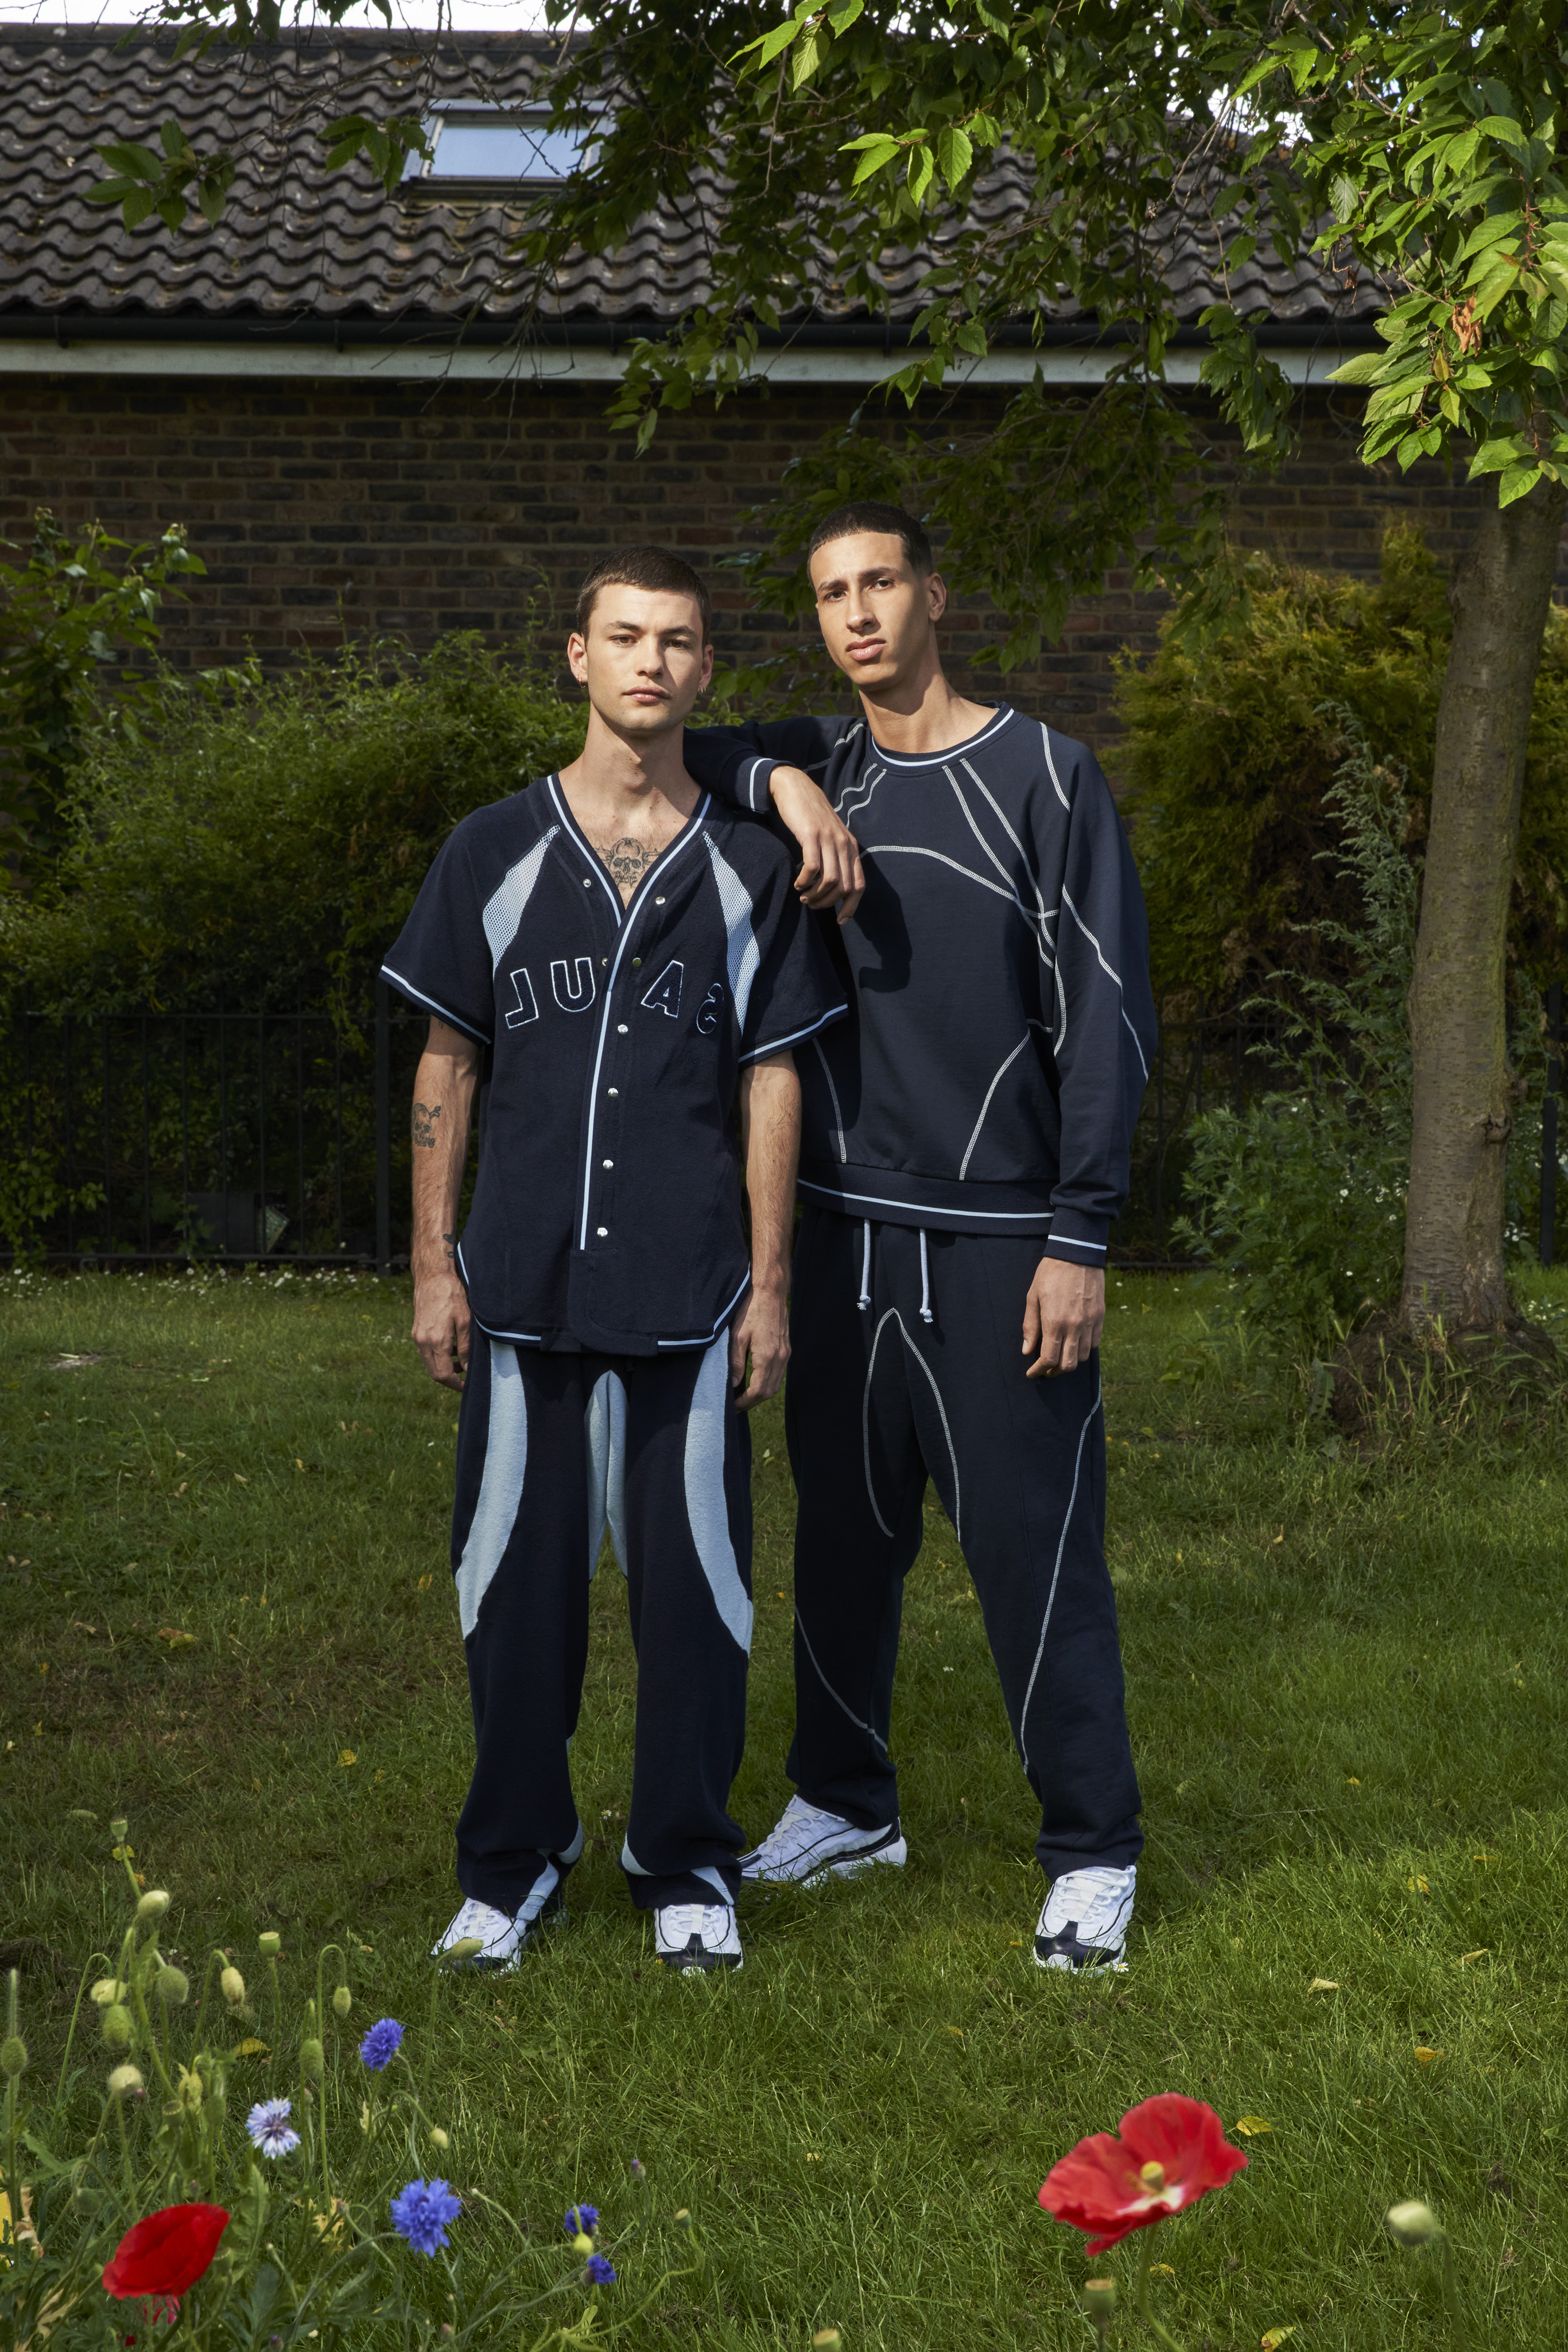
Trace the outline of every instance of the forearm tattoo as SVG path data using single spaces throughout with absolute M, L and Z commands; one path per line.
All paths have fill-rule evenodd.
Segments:
M 436 1142 L 435 1122 L 442 1115 L 442 1106 L 430 1106 L 415 1101 L 413 1107 L 413 1142 L 415 1148 L 434 1150 Z
M 455 1262 L 455 1258 L 456 1238 L 455 1230 L 443 1233 L 442 1238 L 448 1262 Z
M 616 884 L 624 903 L 628 904 L 640 881 L 660 853 L 646 847 L 632 836 L 625 835 L 607 845 L 595 842 L 593 845 Z

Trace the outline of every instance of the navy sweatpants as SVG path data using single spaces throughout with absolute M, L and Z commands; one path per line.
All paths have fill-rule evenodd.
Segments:
M 866 1828 L 891 1822 L 900 1808 L 888 1740 L 904 1577 L 921 1546 L 927 1476 L 952 1520 L 975 1584 L 1016 1745 L 1042 1815 L 1035 1851 L 1049 1877 L 1091 1863 L 1126 1865 L 1141 1852 L 1140 1798 L 1129 1745 L 1113 1598 L 1103 1554 L 1105 1457 L 1098 1356 L 1058 1377 L 1026 1380 L 1020 1339 L 1024 1301 L 1042 1249 L 1039 1236 L 997 1238 L 931 1232 L 918 1231 L 806 1208 L 794 1263 L 786 1433 L 800 1501 L 795 1557 L 797 1729 L 788 1769 L 806 1800 Z
M 461 1890 L 513 1915 L 544 1873 L 561 1876 L 580 1855 L 583 1839 L 570 1778 L 568 1744 L 577 1726 L 588 1647 L 589 1591 L 607 1525 L 627 1582 L 638 1675 L 632 1791 L 622 1860 L 636 1906 L 732 1899 L 743 1835 L 726 1808 L 744 1745 L 746 1684 L 752 1623 L 749 1430 L 732 1400 L 724 1334 L 708 1349 L 643 1358 L 542 1352 L 476 1334 L 460 1412 L 453 1554 L 476 1731 L 475 1775 L 456 1828 Z

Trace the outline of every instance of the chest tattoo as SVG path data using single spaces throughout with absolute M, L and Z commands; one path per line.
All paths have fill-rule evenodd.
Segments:
M 662 853 L 646 847 L 632 836 L 625 835 L 609 844 L 594 843 L 593 846 L 616 884 L 624 904 L 628 904 L 643 877 Z

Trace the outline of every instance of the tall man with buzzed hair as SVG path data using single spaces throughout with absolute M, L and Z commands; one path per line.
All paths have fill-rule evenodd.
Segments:
M 1086 747 L 1007 707 L 968 701 L 944 677 L 936 635 L 947 597 L 922 524 L 897 507 L 862 501 L 831 513 L 813 532 L 808 561 L 825 645 L 859 695 L 860 715 L 689 732 L 685 763 L 712 790 L 760 815 L 773 806 L 821 868 L 849 877 L 836 942 L 852 1018 L 802 1050 L 804 1213 L 795 1253 L 787 1427 L 797 1488 L 794 1796 L 770 1836 L 742 1862 L 747 1877 L 800 1882 L 905 1860 L 889 1722 L 904 1576 L 919 1549 L 928 1475 L 954 1524 L 978 1594 L 1017 1747 L 1042 1814 L 1035 1850 L 1051 1885 L 1035 1929 L 1034 1956 L 1042 1968 L 1122 1967 L 1142 1841 L 1112 1591 L 1103 1555 L 1105 1468 L 1099 1363 L 1108 1232 L 1128 1189 L 1129 1148 L 1155 1037 L 1145 911 L 1127 843 L 1103 773 Z
M 432 1019 L 413 1102 L 413 1337 L 431 1376 L 461 1392 L 452 1555 L 476 1730 L 476 1768 L 455 1834 L 461 1901 L 434 1957 L 465 1947 L 474 1965 L 509 1969 L 560 1905 L 563 1882 L 584 1848 L 567 1759 L 585 1675 L 589 1586 L 607 1527 L 627 1581 L 638 1681 L 633 1773 L 622 1862 L 635 1906 L 653 1912 L 657 1955 L 680 1972 L 742 1965 L 734 1906 L 742 1836 L 726 1807 L 741 1755 L 751 1622 L 749 1449 L 744 1412 L 779 1386 L 788 1352 L 786 1296 L 800 1111 L 792 1052 L 845 1010 L 819 934 L 800 909 L 782 849 L 764 829 L 710 800 L 683 768 L 682 724 L 711 674 L 710 605 L 701 579 L 668 551 L 638 547 L 600 562 L 584 582 L 567 655 L 590 706 L 580 759 L 458 824 L 435 860 L 383 975 Z M 460 1236 L 456 1213 L 482 1066 L 487 1087 L 472 1212 Z M 750 1209 L 749 1247 L 740 1202 L 742 1160 Z

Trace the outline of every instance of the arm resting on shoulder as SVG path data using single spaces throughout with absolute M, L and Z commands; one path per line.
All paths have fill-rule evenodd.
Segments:
M 816 910 L 838 905 L 841 924 L 850 919 L 863 892 L 864 879 L 855 843 L 809 771 L 811 764 L 824 766 L 850 722 L 842 718 L 826 719 L 800 717 L 774 722 L 749 722 L 738 728 L 686 729 L 683 754 L 687 771 L 703 788 L 759 817 L 766 814 L 769 801 L 799 846 L 803 859 L 793 884 L 806 907 Z
M 789 1248 L 801 1122 L 800 1087 L 792 1055 L 787 1051 L 747 1066 L 741 1073 L 739 1093 L 743 1151 L 751 1218 L 752 1286 L 743 1310 L 731 1329 L 729 1361 L 731 1381 L 741 1410 L 776 1395 L 781 1385 L 789 1354 Z M 745 1380 L 748 1354 L 751 1366 L 749 1381 Z
M 416 1070 L 413 1112 L 413 1225 L 412 1265 L 414 1292 L 413 1338 L 428 1371 L 442 1385 L 461 1391 L 469 1354 L 470 1318 L 466 1294 L 455 1265 L 457 1209 L 466 1160 L 470 1118 L 478 1078 L 480 1046 L 470 1035 L 433 1016 L 426 1045 Z

